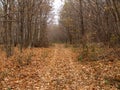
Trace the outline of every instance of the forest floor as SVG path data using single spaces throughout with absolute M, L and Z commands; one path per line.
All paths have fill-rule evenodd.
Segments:
M 78 56 L 76 53 L 75 49 L 70 47 L 65 47 L 65 45 L 61 44 L 55 44 L 55 45 L 49 48 L 38 48 L 28 49 L 24 50 L 23 54 L 20 54 L 16 48 L 16 50 L 14 56 L 13 56 L 8 59 L 5 57 L 5 53 L 1 51 L 0 62 L 0 90 L 119 90 L 120 86 L 120 60 L 114 59 L 116 60 L 110 61 L 101 60 L 95 61 L 79 61 L 77 60 Z

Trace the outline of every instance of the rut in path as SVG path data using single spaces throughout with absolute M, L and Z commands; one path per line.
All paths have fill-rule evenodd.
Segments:
M 55 45 L 54 52 L 54 53 L 53 57 L 52 57 L 50 62 L 48 66 L 46 67 L 45 68 L 42 72 L 41 77 L 40 75 L 41 79 L 41 90 L 64 90 L 62 89 L 69 90 L 78 90 L 77 87 L 80 81 L 79 80 L 77 77 L 79 77 L 78 73 L 77 73 L 78 71 L 75 66 L 73 59 L 72 60 L 71 50 L 69 49 L 64 48 L 64 46 L 62 45 Z

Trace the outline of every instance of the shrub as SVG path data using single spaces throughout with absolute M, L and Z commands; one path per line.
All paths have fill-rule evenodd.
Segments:
M 78 61 L 82 61 L 83 60 L 83 56 L 81 54 L 78 58 Z

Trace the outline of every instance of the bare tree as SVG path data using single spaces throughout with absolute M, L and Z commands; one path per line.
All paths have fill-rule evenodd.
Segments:
M 13 47 L 15 46 L 19 46 L 20 48 L 21 53 L 22 51 L 22 49 L 25 48 L 35 46 L 45 46 L 49 43 L 45 43 L 49 40 L 47 40 L 46 30 L 49 17 L 49 14 L 51 10 L 51 2 L 52 0 L 18 0 L 0 0 L 0 4 L 1 4 L 0 8 L 1 14 L 0 18 L 1 22 L 1 35 L 3 38 L 4 39 L 0 42 L 4 44 L 7 54 L 7 56 L 11 56 L 12 55 Z

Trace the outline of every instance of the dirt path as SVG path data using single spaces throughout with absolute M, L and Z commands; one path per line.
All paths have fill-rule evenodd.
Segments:
M 64 48 L 64 46 L 62 45 L 55 45 L 54 51 L 54 55 L 51 59 L 50 63 L 49 63 L 48 67 L 46 67 L 43 71 L 41 77 L 40 75 L 42 83 L 41 84 L 41 90 L 77 90 L 77 86 L 76 82 L 73 82 L 76 80 L 74 80 L 77 74 L 77 71 L 74 64 L 71 53 L 71 50 L 69 49 Z

